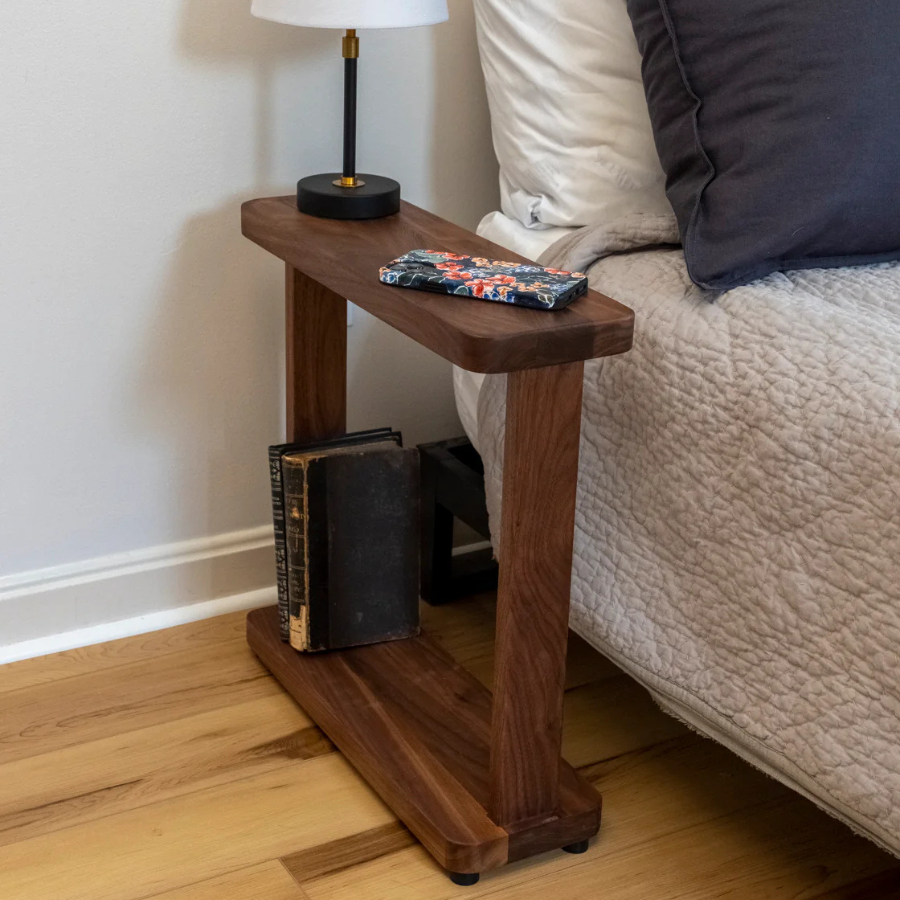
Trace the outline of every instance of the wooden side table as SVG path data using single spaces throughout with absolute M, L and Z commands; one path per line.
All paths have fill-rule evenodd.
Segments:
M 474 883 L 483 871 L 554 848 L 583 851 L 600 826 L 601 796 L 560 757 L 562 716 L 584 360 L 629 351 L 633 334 L 633 312 L 593 291 L 563 312 L 550 313 L 388 287 L 377 280 L 378 267 L 411 249 L 428 248 L 499 259 L 523 258 L 407 203 L 399 214 L 382 220 L 343 223 L 299 214 L 292 197 L 248 201 L 242 208 L 243 235 L 286 262 L 288 440 L 299 441 L 343 434 L 346 423 L 346 299 L 451 361 L 474 372 L 509 372 L 494 686 L 491 693 L 424 635 L 403 641 L 313 655 L 300 655 L 279 639 L 276 609 L 257 610 L 248 616 L 248 640 L 255 653 L 457 883 Z

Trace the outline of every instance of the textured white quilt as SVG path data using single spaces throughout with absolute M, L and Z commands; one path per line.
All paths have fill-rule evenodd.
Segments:
M 582 635 L 645 683 L 663 706 L 788 783 L 893 852 L 900 854 L 900 304 L 900 265 L 780 274 L 716 298 L 691 285 L 679 249 L 626 250 L 677 241 L 673 219 L 640 217 L 609 227 L 583 229 L 553 246 L 542 261 L 559 268 L 590 269 L 593 286 L 637 310 L 636 347 L 628 355 L 587 364 L 575 548 L 572 624 Z M 498 529 L 504 423 L 505 378 L 489 376 L 479 398 L 479 444 L 485 463 L 492 525 Z

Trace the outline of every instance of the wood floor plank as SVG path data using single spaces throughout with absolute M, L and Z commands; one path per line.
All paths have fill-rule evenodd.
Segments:
M 762 805 L 668 835 L 665 842 L 643 842 L 618 851 L 613 843 L 598 847 L 594 860 L 582 859 L 569 868 L 550 867 L 537 878 L 535 860 L 523 869 L 523 881 L 518 885 L 496 882 L 492 896 L 498 900 L 543 900 L 548 896 L 564 896 L 569 900 L 594 900 L 601 885 L 605 900 L 643 900 L 668 896 L 680 900 L 709 900 L 715 896 L 767 900 L 813 900 L 823 892 L 867 877 L 887 863 L 872 844 L 852 835 L 836 820 L 822 820 L 822 813 L 800 797 L 792 795 L 776 803 Z
M 590 768 L 604 793 L 604 825 L 599 839 L 583 857 L 552 853 L 484 875 L 479 886 L 467 889 L 466 897 L 490 896 L 499 900 L 542 900 L 556 896 L 574 900 L 594 900 L 602 891 L 603 900 L 709 900 L 725 896 L 749 900 L 812 900 L 824 892 L 895 867 L 897 862 L 777 782 L 756 771 L 713 742 L 689 735 L 612 759 Z M 370 900 L 444 900 L 463 895 L 418 847 L 394 853 L 352 869 L 302 883 L 311 900 L 349 900 L 358 895 Z
M 486 686 L 490 686 L 493 666 L 493 645 L 494 625 L 492 612 L 475 598 L 468 598 L 462 601 L 435 608 L 423 603 L 421 607 L 422 627 L 437 643 Z
M 819 894 L 812 900 L 898 900 L 900 896 L 900 865 L 876 875 L 851 884 L 842 886 L 823 894 Z
M 313 880 L 416 845 L 416 839 L 400 822 L 390 824 L 325 844 L 319 845 L 282 858 L 281 862 L 298 882 Z
M 119 666 L 112 670 L 87 673 L 66 679 L 64 689 L 56 681 L 0 694 L 0 764 L 69 747 L 257 698 L 282 694 L 282 690 L 243 642 L 228 649 L 215 645 L 194 650 L 190 649 Z
M 75 676 L 98 672 L 125 664 L 149 659 L 158 660 L 165 655 L 185 650 L 195 650 L 207 647 L 216 647 L 225 653 L 229 645 L 238 645 L 244 641 L 246 612 L 237 612 L 193 623 L 8 664 L 0 667 L 0 693 L 52 682 Z
M 689 734 L 689 730 L 675 719 L 662 713 L 647 691 L 626 675 L 622 675 L 568 691 L 565 696 L 563 740 L 563 757 L 573 766 L 578 768 Z
M 641 688 L 577 639 L 570 640 L 563 752 L 605 794 L 604 823 L 600 839 L 584 857 L 553 853 L 487 874 L 476 888 L 455 887 L 345 762 L 324 740 L 245 648 L 243 613 L 0 670 L 0 898 L 14 900 L 411 900 L 491 896 L 499 900 L 596 900 L 900 900 L 900 864 L 798 796 L 660 712 Z M 449 607 L 425 609 L 426 628 L 489 685 L 492 665 L 493 600 L 484 595 Z
M 334 751 L 331 744 L 287 695 L 278 694 L 139 730 L 0 765 L 0 845 L 46 833 L 285 766 Z
M 271 772 L 11 844 L 0 848 L 0 897 L 21 900 L 135 900 L 172 890 L 394 822 L 394 817 L 338 754 L 333 753 Z
M 567 658 L 566 690 L 570 690 L 607 679 L 622 676 L 622 671 L 614 663 L 599 653 L 578 635 L 570 631 Z
M 149 897 L 144 900 L 308 900 L 302 889 L 279 862 L 271 861 Z
M 438 607 L 422 604 L 422 625 L 428 634 L 488 688 L 492 687 L 496 600 L 494 594 L 483 594 Z M 580 637 L 570 632 L 568 650 L 566 686 L 567 690 L 608 678 L 622 675 L 621 670 L 591 647 Z
M 573 857 L 560 853 L 545 854 L 484 875 L 476 887 L 456 888 L 421 847 L 390 854 L 352 870 L 302 884 L 310 900 L 422 900 L 448 900 L 489 897 L 493 900 L 546 900 L 553 897 L 568 900 L 746 900 L 895 900 L 896 875 L 865 877 L 866 872 L 891 863 L 871 857 L 872 846 L 858 837 L 847 853 L 844 849 L 844 834 L 835 833 L 831 842 L 815 837 L 816 852 L 797 844 L 785 851 L 785 828 L 795 825 L 789 802 L 677 832 L 662 843 L 651 841 L 618 851 L 609 842 L 596 845 L 585 856 Z M 766 840 L 757 842 L 759 827 L 769 831 Z

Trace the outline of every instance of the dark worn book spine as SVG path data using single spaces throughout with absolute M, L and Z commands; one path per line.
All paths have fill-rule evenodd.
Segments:
M 328 458 L 327 493 L 328 551 L 329 569 L 326 646 L 332 648 L 355 646 L 405 638 L 415 635 L 419 629 L 419 451 L 395 449 L 337 455 Z
M 318 456 L 285 457 L 283 466 L 286 513 L 288 579 L 290 600 L 291 646 L 301 651 L 318 651 L 343 648 L 408 637 L 418 633 L 419 543 L 419 480 L 417 451 L 394 448 L 324 451 Z
M 329 517 L 328 501 L 329 493 L 329 474 L 333 458 L 324 456 L 310 461 L 307 471 L 308 510 L 309 516 L 307 536 L 308 596 L 309 611 L 307 637 L 307 650 L 318 651 L 337 648 L 330 638 L 332 566 L 340 566 L 343 561 L 334 559 L 332 551 L 333 525 Z
M 269 447 L 269 463 L 275 542 L 276 576 L 280 632 L 282 640 L 286 642 L 290 641 L 290 626 L 288 588 L 287 555 L 285 524 L 281 446 Z
M 311 463 L 310 459 L 293 459 L 286 457 L 283 461 L 284 497 L 285 501 L 285 523 L 287 550 L 287 578 L 289 602 L 289 641 L 295 649 L 304 651 L 309 649 L 310 606 L 309 599 L 310 590 L 309 569 L 309 493 L 307 484 L 308 470 Z

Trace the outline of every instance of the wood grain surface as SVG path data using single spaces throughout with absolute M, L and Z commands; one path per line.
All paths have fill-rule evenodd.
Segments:
M 490 812 L 493 820 L 506 827 L 554 814 L 559 805 L 558 763 L 561 740 L 582 396 L 583 362 L 511 374 L 508 380 L 494 691 Z
M 236 615 L 0 668 L 0 749 L 15 749 L 0 764 L 0 897 L 21 900 L 389 900 L 451 900 L 455 898 L 605 900 L 889 900 L 900 897 L 900 862 L 711 741 L 699 738 L 662 713 L 639 686 L 577 640 L 570 642 L 562 753 L 605 794 L 604 831 L 586 855 L 554 853 L 497 869 L 472 888 L 456 887 L 333 749 L 324 744 L 309 758 L 294 743 L 311 721 L 261 668 L 244 641 L 244 613 Z M 492 672 L 493 600 L 481 597 L 444 607 L 422 609 L 425 624 L 442 647 L 489 679 Z M 214 669 L 199 659 L 200 674 L 193 674 L 192 650 L 214 648 L 227 685 L 222 691 Z M 30 716 L 22 714 L 30 698 L 36 701 Z
M 291 265 L 286 263 L 286 338 L 287 438 L 290 443 L 340 436 L 346 432 L 347 334 L 347 303 L 345 299 L 307 277 Z
M 509 861 L 589 838 L 598 832 L 600 796 L 557 755 L 551 768 L 561 788 L 553 813 L 537 821 L 511 823 L 515 828 L 502 828 L 489 818 L 491 693 L 426 636 L 327 654 L 299 655 L 278 640 L 275 609 L 257 610 L 248 617 L 248 642 L 288 691 L 295 697 L 444 868 L 456 872 L 483 872 Z
M 398 816 L 446 868 L 460 872 L 481 872 L 506 862 L 508 834 L 493 822 L 459 777 L 476 765 L 477 741 L 470 756 L 464 756 L 455 772 L 447 767 L 448 757 L 435 754 L 429 728 L 437 723 L 443 736 L 456 727 L 462 735 L 467 725 L 480 718 L 485 690 L 462 670 L 442 664 L 425 637 L 329 653 L 299 654 L 279 639 L 275 608 L 253 611 L 248 618 L 248 643 L 292 697 L 302 698 L 303 705 L 374 789 L 391 804 Z M 436 719 L 418 720 L 414 714 L 421 710 L 420 697 L 412 696 L 411 688 L 444 686 L 447 693 L 434 699 L 429 709 Z M 411 701 L 410 715 L 397 714 L 396 698 L 400 707 Z M 371 670 L 383 672 L 383 681 L 372 684 Z M 462 747 L 463 741 L 456 740 L 453 747 Z
M 624 353 L 632 347 L 634 312 L 593 290 L 564 311 L 552 312 L 532 310 L 461 297 L 449 297 L 383 285 L 378 279 L 379 268 L 412 249 L 434 249 L 510 261 L 530 261 L 406 202 L 395 217 L 356 222 L 321 219 L 299 213 L 293 196 L 249 201 L 242 206 L 242 234 L 333 294 L 349 300 L 445 358 L 474 372 L 501 372 L 540 367 Z
M 278 861 L 274 860 L 172 890 L 156 896 L 156 900 L 308 900 L 305 893 L 288 871 Z

